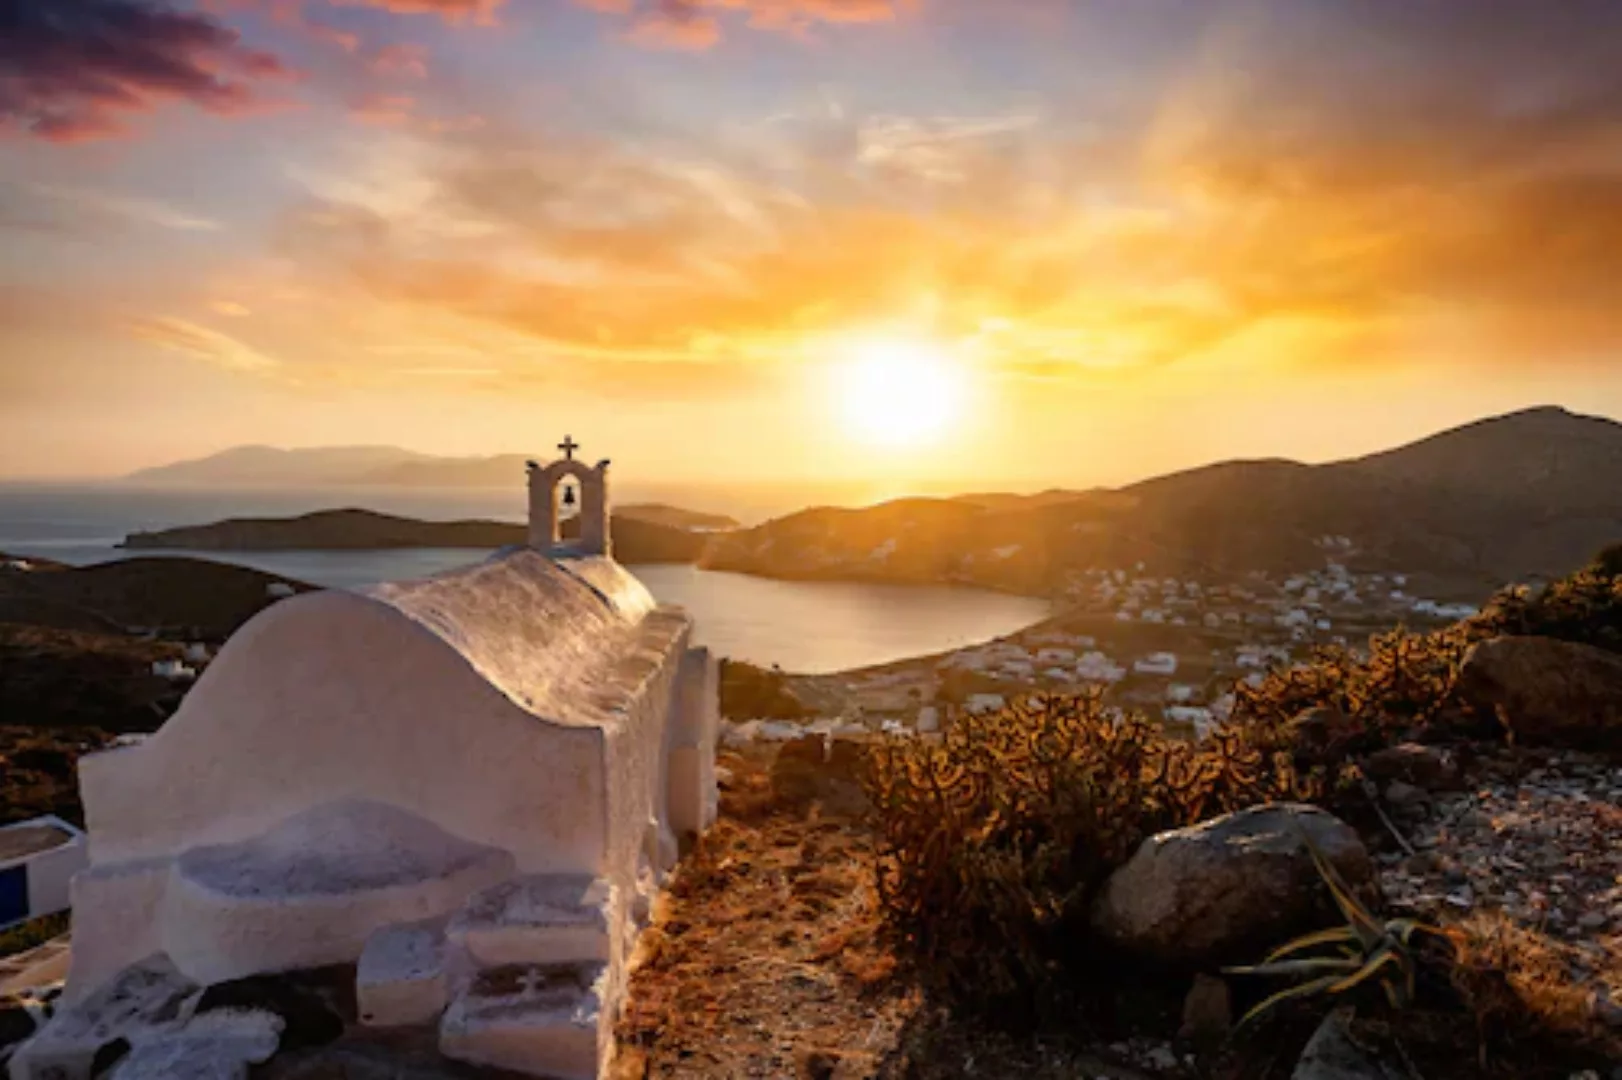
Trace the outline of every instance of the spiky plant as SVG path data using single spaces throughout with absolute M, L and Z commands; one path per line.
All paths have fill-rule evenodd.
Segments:
M 1238 1024 L 1241 1029 L 1283 1003 L 1320 996 L 1337 997 L 1376 980 L 1393 1008 L 1404 1008 L 1414 1000 L 1418 964 L 1415 939 L 1426 934 L 1448 941 L 1444 930 L 1405 917 L 1381 922 L 1354 894 L 1303 828 L 1303 839 L 1346 924 L 1299 937 L 1270 952 L 1259 965 L 1225 968 L 1227 974 L 1296 978 L 1306 980 L 1272 995 L 1248 1011 Z

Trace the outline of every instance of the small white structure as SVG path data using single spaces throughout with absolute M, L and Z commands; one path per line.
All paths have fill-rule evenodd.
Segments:
M 56 816 L 49 815 L 0 827 L 0 929 L 22 922 L 66 910 L 70 904 L 70 881 L 89 861 L 84 833 Z
M 161 660 L 152 662 L 151 671 L 154 676 L 171 681 L 190 681 L 196 677 L 196 670 L 179 660 Z
M 1168 676 L 1176 675 L 1179 664 L 1178 656 L 1169 652 L 1156 652 L 1148 655 L 1134 663 L 1133 668 L 1138 674 Z
M 530 468 L 533 547 L 500 552 L 483 563 L 420 581 L 300 595 L 269 607 L 230 638 L 164 728 L 143 743 L 84 757 L 79 771 L 94 859 L 73 881 L 74 951 L 61 1019 L 128 968 L 155 959 L 198 985 L 262 973 L 358 962 L 357 994 L 364 1020 L 381 1024 L 438 1022 L 441 1052 L 466 1061 L 547 1076 L 593 1077 L 606 1066 L 634 939 L 682 833 L 702 831 L 716 814 L 717 670 L 707 650 L 690 646 L 692 621 L 678 609 L 659 607 L 638 580 L 608 557 L 606 462 L 589 471 L 572 462 L 573 440 L 565 440 L 567 460 Z M 586 516 L 578 543 L 558 540 L 555 486 L 566 475 L 580 478 Z M 19 1061 L 48 1059 L 55 1021 L 19 1052 Z
M 998 670 L 1003 677 L 1014 679 L 1031 679 L 1035 673 L 1035 665 L 1027 659 L 1004 660 L 999 666 Z
M 1075 670 L 1078 678 L 1084 681 L 1113 684 L 1122 681 L 1126 675 L 1126 669 L 1113 661 L 1105 654 L 1099 651 L 1093 651 L 1084 654 L 1078 662 Z
M 968 713 L 975 714 L 1000 711 L 1007 704 L 1003 695 L 991 693 L 976 693 L 968 696 L 964 708 Z

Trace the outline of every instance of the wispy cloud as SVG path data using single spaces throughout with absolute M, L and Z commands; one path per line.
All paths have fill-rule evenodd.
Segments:
M 133 320 L 128 327 L 136 338 L 217 367 L 233 371 L 251 373 L 265 373 L 281 366 L 277 360 L 230 336 L 189 321 L 173 317 L 155 317 Z
M 805 35 L 821 24 L 888 22 L 918 7 L 922 0 L 576 0 L 580 5 L 627 19 L 626 39 L 648 47 L 696 50 L 708 49 L 723 38 L 727 20 L 734 19 L 748 28 Z
M 108 232 L 129 228 L 160 228 L 189 232 L 214 232 L 224 228 L 219 221 L 198 215 L 160 200 L 61 185 L 0 182 L 0 228 L 20 228 L 86 237 L 104 237 Z

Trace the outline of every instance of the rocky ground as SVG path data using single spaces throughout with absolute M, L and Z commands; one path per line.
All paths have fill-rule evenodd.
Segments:
M 1572 977 L 1595 993 L 1595 1007 L 1622 1028 L 1622 764 L 1575 752 L 1505 750 L 1477 761 L 1455 791 L 1432 791 L 1400 779 L 1389 782 L 1384 792 L 1400 842 L 1379 857 L 1381 886 L 1391 907 L 1438 921 L 1457 921 L 1473 913 L 1500 913 L 1514 924 L 1562 943 Z

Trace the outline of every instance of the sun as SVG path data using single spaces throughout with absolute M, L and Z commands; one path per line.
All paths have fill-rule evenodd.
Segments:
M 897 448 L 922 446 L 939 440 L 961 416 L 968 395 L 964 370 L 943 348 L 923 341 L 896 339 L 877 339 L 853 345 L 838 372 L 837 403 L 849 432 L 867 442 Z

